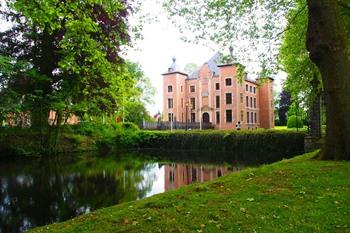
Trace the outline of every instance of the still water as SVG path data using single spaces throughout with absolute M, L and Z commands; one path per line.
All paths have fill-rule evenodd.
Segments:
M 140 199 L 171 190 L 191 183 L 208 181 L 241 169 L 245 166 L 232 161 L 219 161 L 214 159 L 220 157 L 215 155 L 208 159 L 201 158 L 194 159 L 194 157 L 174 153 L 169 156 L 162 156 L 156 153 L 132 152 L 119 152 L 113 155 L 101 156 L 86 154 L 73 154 L 47 159 L 0 161 L 0 233 L 22 232 L 31 228 L 57 222 L 63 221 L 94 210 L 124 202 Z

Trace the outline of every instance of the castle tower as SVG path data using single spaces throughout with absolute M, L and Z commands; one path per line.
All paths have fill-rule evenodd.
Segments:
M 173 58 L 173 63 L 168 69 L 166 73 L 162 74 L 163 78 L 163 120 L 166 121 L 172 121 L 170 120 L 184 122 L 186 121 L 186 87 L 185 81 L 188 76 L 186 73 L 181 72 L 176 62 L 176 58 Z
M 274 79 L 270 78 L 266 79 L 268 80 L 263 80 L 261 86 L 259 90 L 260 114 L 260 127 L 263 128 L 269 129 L 270 128 L 274 128 L 275 124 L 274 121 L 274 106 L 273 89 L 273 85 Z

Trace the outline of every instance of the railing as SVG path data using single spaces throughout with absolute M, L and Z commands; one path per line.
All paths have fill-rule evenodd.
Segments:
M 183 130 L 200 129 L 200 123 L 198 122 L 180 122 L 176 121 L 172 122 L 166 121 L 160 121 L 156 122 L 143 122 L 140 126 L 140 128 L 148 130 L 172 130 L 170 129 L 179 130 Z M 215 127 L 210 123 L 204 123 L 203 121 L 202 125 L 202 129 L 212 129 Z

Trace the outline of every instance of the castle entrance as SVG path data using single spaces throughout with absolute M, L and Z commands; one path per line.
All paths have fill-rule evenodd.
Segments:
M 202 118 L 203 123 L 209 123 L 210 121 L 209 114 L 207 113 L 203 113 Z

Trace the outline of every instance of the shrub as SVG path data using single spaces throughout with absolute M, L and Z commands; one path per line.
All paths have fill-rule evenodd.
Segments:
M 303 119 L 302 121 L 301 117 L 298 117 L 294 115 L 293 115 L 289 117 L 287 123 L 287 128 L 302 128 L 303 126 Z
M 232 132 L 218 131 L 179 131 L 175 132 L 163 131 L 138 131 L 125 135 L 118 135 L 116 142 L 119 148 L 161 149 L 168 150 L 187 150 L 209 152 L 213 154 L 216 152 L 229 152 L 229 154 L 236 156 L 241 159 L 253 159 L 263 155 L 265 159 L 274 158 L 281 156 L 288 156 L 304 153 L 304 138 L 305 134 L 303 132 L 289 131 L 261 130 L 256 131 L 236 131 Z

